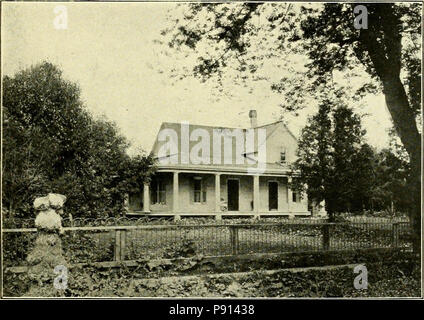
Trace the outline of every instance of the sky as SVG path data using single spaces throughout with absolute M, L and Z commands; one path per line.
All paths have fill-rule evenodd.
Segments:
M 4 75 L 12 75 L 21 70 L 44 60 L 52 62 L 60 67 L 65 78 L 79 84 L 84 104 L 96 117 L 103 116 L 115 122 L 131 144 L 130 153 L 142 149 L 149 152 L 162 122 L 173 122 L 186 121 L 195 124 L 237 127 L 249 127 L 248 110 L 257 109 L 259 125 L 278 120 L 282 112 L 279 105 L 283 97 L 263 87 L 258 87 L 251 91 L 244 88 L 234 88 L 234 96 L 216 99 L 216 92 L 211 84 L 192 79 L 176 82 L 171 81 L 168 73 L 158 71 L 157 65 L 171 65 L 175 62 L 172 57 L 163 55 L 160 46 L 154 41 L 161 38 L 160 32 L 167 26 L 166 14 L 176 6 L 172 3 L 62 3 L 66 8 L 68 20 L 67 29 L 56 29 L 54 23 L 57 19 L 56 3 L 2 2 L 2 70 Z M 390 116 L 385 105 L 384 95 L 368 95 L 363 102 L 364 107 L 356 112 L 370 114 L 362 120 L 367 133 L 366 138 L 374 147 L 381 148 L 389 144 L 387 131 L 391 126 Z M 299 116 L 283 114 L 293 134 L 298 135 L 310 115 L 317 109 L 315 105 L 300 111 Z

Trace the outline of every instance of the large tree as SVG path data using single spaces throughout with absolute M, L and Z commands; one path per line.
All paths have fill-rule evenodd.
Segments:
M 298 148 L 296 152 L 297 159 L 293 166 L 293 171 L 299 171 L 301 175 L 293 179 L 292 189 L 296 189 L 302 193 L 307 192 L 308 198 L 319 203 L 325 199 L 326 209 L 333 216 L 333 209 L 334 189 L 332 185 L 332 175 L 334 171 L 334 160 L 332 156 L 332 146 L 333 136 L 331 128 L 332 127 L 331 112 L 333 105 L 329 100 L 325 99 L 319 105 L 318 113 L 308 118 L 308 124 L 302 129 L 301 136 L 298 142 Z
M 61 69 L 48 62 L 43 62 L 27 69 L 20 71 L 14 76 L 4 76 L 3 81 L 3 160 L 2 164 L 3 182 L 2 206 L 7 209 L 8 215 L 27 216 L 31 211 L 33 198 L 51 192 L 63 193 L 67 196 L 67 212 L 79 216 L 117 215 L 124 212 L 124 193 L 132 191 L 136 188 L 141 189 L 143 182 L 148 179 L 153 170 L 151 157 L 142 154 L 131 159 L 126 152 L 129 143 L 120 133 L 115 124 L 105 119 L 92 117 L 81 101 L 79 86 L 63 78 Z
M 332 220 L 337 213 L 362 210 L 368 199 L 367 194 L 371 192 L 374 180 L 369 178 L 373 170 L 373 151 L 365 142 L 363 138 L 365 131 L 361 128 L 361 118 L 336 97 L 327 97 L 320 102 L 318 112 L 309 118 L 307 124 L 303 129 L 298 144 L 297 159 L 293 164 L 293 168 L 296 173 L 296 178 L 292 188 L 298 189 L 306 189 L 309 198 L 318 202 L 325 200 L 327 210 Z
M 356 30 L 351 18 L 355 16 L 354 9 L 357 4 L 341 5 L 326 4 L 317 16 L 309 16 L 302 25 L 304 36 L 307 40 L 308 52 L 313 61 L 310 65 L 312 73 L 318 76 L 324 76 L 335 69 L 345 70 L 358 62 L 362 64 L 367 72 L 376 80 L 374 84 L 381 89 L 385 96 L 387 107 L 391 115 L 396 131 L 409 155 L 410 159 L 411 173 L 409 180 L 412 201 L 410 211 L 415 233 L 414 246 L 417 251 L 420 245 L 421 227 L 421 206 L 420 202 L 421 174 L 421 136 L 418 130 L 416 118 L 421 108 L 421 97 L 420 93 L 421 83 L 420 56 L 421 4 L 380 4 L 366 5 L 368 22 L 367 28 Z
M 344 210 L 351 211 L 355 202 L 355 198 L 358 194 L 357 189 L 364 186 L 363 185 L 356 189 L 356 186 L 364 172 L 358 169 L 366 164 L 360 162 L 369 160 L 360 156 L 361 145 L 364 143 L 363 138 L 365 132 L 361 126 L 360 117 L 344 104 L 338 104 L 333 112 L 333 128 L 334 126 L 332 145 L 332 155 L 334 162 L 334 171 L 332 177 L 332 184 L 336 191 L 336 196 L 338 200 L 333 210 L 340 212 Z
M 274 89 L 285 94 L 282 106 L 289 110 L 295 110 L 302 105 L 302 99 L 309 94 L 318 91 L 321 85 L 333 79 L 334 73 L 339 72 L 352 74 L 355 70 L 361 75 L 367 74 L 370 78 L 358 89 L 358 94 L 369 92 L 384 92 L 387 106 L 397 132 L 410 158 L 411 171 L 409 182 L 413 204 L 409 211 L 413 222 L 415 238 L 414 246 L 417 251 L 420 245 L 421 225 L 420 189 L 421 185 L 421 139 L 416 120 L 421 106 L 421 63 L 420 59 L 421 45 L 421 4 L 366 4 L 368 25 L 366 29 L 356 29 L 354 24 L 356 4 L 337 3 L 304 5 L 300 11 L 300 5 L 283 3 L 262 4 L 258 3 L 238 3 L 234 4 L 201 4 L 183 5 L 183 16 L 175 19 L 172 29 L 164 30 L 165 39 L 171 47 L 180 50 L 192 50 L 197 56 L 197 60 L 182 68 L 182 75 L 193 74 L 204 81 L 216 77 L 218 85 L 227 74 L 234 76 L 234 83 L 250 80 L 264 80 L 260 71 L 270 60 L 279 60 L 283 71 L 281 82 L 271 85 Z M 300 73 L 290 68 L 289 57 L 296 54 L 306 54 L 310 60 L 305 76 L 289 81 L 288 73 Z

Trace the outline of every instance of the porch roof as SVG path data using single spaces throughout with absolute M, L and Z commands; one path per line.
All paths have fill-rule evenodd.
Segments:
M 252 171 L 256 168 L 248 165 L 228 166 L 212 165 L 193 165 L 189 164 L 185 165 L 177 164 L 157 165 L 157 172 L 173 172 L 178 171 L 178 172 L 214 174 L 218 173 L 227 174 L 250 175 L 254 175 L 258 173 L 260 175 L 285 176 L 289 176 L 292 171 L 288 166 L 284 166 L 276 163 L 267 163 L 264 169 L 259 168 L 259 172 Z

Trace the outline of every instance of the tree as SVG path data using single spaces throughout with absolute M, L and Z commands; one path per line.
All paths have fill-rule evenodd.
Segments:
M 336 97 L 327 97 L 320 103 L 318 113 L 309 118 L 308 124 L 303 128 L 298 144 L 297 159 L 293 165 L 294 172 L 300 172 L 292 187 L 299 190 L 307 186 L 308 197 L 318 202 L 325 200 L 327 212 L 332 220 L 336 213 L 353 210 L 363 209 L 358 205 L 358 201 L 361 205 L 366 201 L 365 195 L 371 190 L 371 185 L 364 181 L 369 178 L 369 171 L 364 169 L 372 168 L 368 154 L 370 147 L 365 144 L 363 140 L 364 131 L 361 127 L 360 117 L 345 105 Z
M 293 180 L 292 188 L 301 192 L 307 192 L 309 198 L 319 203 L 325 199 L 327 210 L 332 216 L 333 198 L 333 187 L 330 180 L 333 170 L 334 165 L 332 155 L 332 134 L 331 129 L 332 123 L 330 116 L 332 105 L 329 100 L 324 100 L 319 106 L 317 114 L 309 118 L 308 124 L 302 130 L 301 137 L 298 142 L 297 159 L 293 166 L 293 171 L 300 171 L 300 176 Z
M 380 185 L 381 181 L 376 173 L 378 166 L 376 150 L 366 143 L 363 143 L 353 157 L 353 162 L 355 165 L 356 176 L 354 178 L 354 183 L 352 186 L 352 192 L 351 205 L 353 211 L 369 210 L 374 211 L 373 197 L 375 193 L 376 188 Z
M 379 209 L 388 210 L 393 214 L 397 211 L 407 211 L 411 204 L 411 201 L 408 195 L 409 191 L 407 185 L 407 178 L 410 170 L 408 162 L 400 158 L 389 149 L 382 149 L 376 156 L 377 163 L 375 168 L 376 184 L 372 193 L 372 200 Z
M 286 59 L 289 54 L 306 53 L 310 61 L 307 65 L 306 76 L 288 82 L 284 74 L 280 82 L 271 86 L 280 92 L 291 93 L 284 96 L 285 100 L 297 102 L 281 104 L 288 110 L 294 110 L 301 106 L 302 96 L 315 91 L 324 83 L 332 80 L 335 72 L 350 73 L 356 70 L 362 76 L 367 73 L 370 79 L 359 88 L 358 94 L 371 91 L 384 93 L 387 106 L 398 134 L 410 157 L 411 173 L 407 181 L 411 189 L 412 205 L 409 211 L 414 227 L 414 248 L 418 253 L 420 246 L 421 224 L 420 196 L 421 176 L 421 137 L 416 122 L 421 104 L 420 38 L 421 22 L 421 4 L 365 4 L 368 11 L 368 28 L 356 30 L 354 25 L 356 3 L 332 3 L 321 5 L 313 4 L 301 7 L 301 12 L 297 11 L 299 7 L 292 4 L 272 4 L 244 3 L 242 4 L 195 4 L 184 7 L 183 18 L 175 18 L 175 27 L 164 31 L 164 36 L 171 36 L 167 41 L 171 48 L 188 49 L 197 54 L 197 61 L 193 66 L 183 69 L 183 77 L 191 72 L 204 81 L 216 77 L 218 85 L 225 74 L 235 74 L 236 81 L 259 80 L 263 78 L 259 71 L 266 61 L 273 59 L 280 60 L 285 67 L 280 69 L 287 73 L 291 71 Z
M 327 4 L 317 17 L 309 17 L 302 25 L 305 37 L 308 41 L 309 53 L 314 62 L 310 65 L 312 72 L 323 77 L 335 69 L 344 70 L 356 62 L 361 63 L 384 93 L 387 107 L 391 115 L 396 131 L 409 155 L 410 159 L 411 170 L 408 183 L 410 188 L 412 199 L 410 213 L 414 229 L 414 248 L 416 252 L 420 252 L 421 222 L 421 136 L 417 129 L 416 117 L 421 107 L 420 90 L 421 84 L 420 59 L 419 55 L 420 45 L 419 41 L 421 21 L 421 4 L 406 5 L 384 4 L 367 5 L 368 15 L 368 28 L 356 30 L 352 24 L 353 10 L 357 4 L 343 5 L 334 5 Z M 331 44 L 337 49 L 330 52 Z
M 331 211 L 341 212 L 347 209 L 348 212 L 352 210 L 352 206 L 355 201 L 355 196 L 358 195 L 355 187 L 358 179 L 362 174 L 358 169 L 359 167 L 357 161 L 366 160 L 358 156 L 363 137 L 365 133 L 361 126 L 360 117 L 345 105 L 341 104 L 333 110 L 333 124 L 332 155 L 334 163 L 334 171 L 331 178 L 333 180 L 332 185 L 335 190 L 335 195 L 338 200 L 333 202 L 336 206 Z
M 7 209 L 12 216 L 18 207 L 22 210 L 26 212 L 30 211 L 32 207 L 31 203 L 32 195 L 40 193 L 46 186 L 48 173 L 44 164 L 53 162 L 53 154 L 50 150 L 50 141 L 41 134 L 39 130 L 25 130 L 15 121 L 9 118 L 4 120 L 3 125 L 3 144 L 2 181 L 3 187 L 2 191 L 3 207 Z M 4 117 L 7 118 L 7 113 L 4 109 Z
M 105 119 L 94 118 L 86 109 L 80 99 L 80 91 L 77 85 L 64 79 L 60 69 L 48 62 L 44 62 L 19 72 L 12 77 L 5 76 L 3 80 L 3 113 L 4 117 L 3 146 L 3 192 L 2 197 L 3 207 L 8 209 L 9 215 L 28 216 L 31 212 L 33 198 L 53 192 L 67 195 L 67 211 L 77 216 L 119 215 L 124 212 L 124 194 L 134 187 L 132 173 L 141 180 L 148 178 L 153 169 L 153 158 L 143 155 L 131 159 L 126 152 L 129 143 L 120 133 L 115 124 Z M 135 169 L 142 170 L 135 173 Z

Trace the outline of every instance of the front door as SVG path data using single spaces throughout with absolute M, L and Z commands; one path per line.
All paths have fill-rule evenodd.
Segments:
M 233 180 L 229 179 L 227 183 L 228 201 L 228 211 L 238 211 L 239 209 L 239 181 L 237 180 Z
M 278 183 L 276 182 L 269 182 L 269 211 L 274 210 L 278 210 Z

